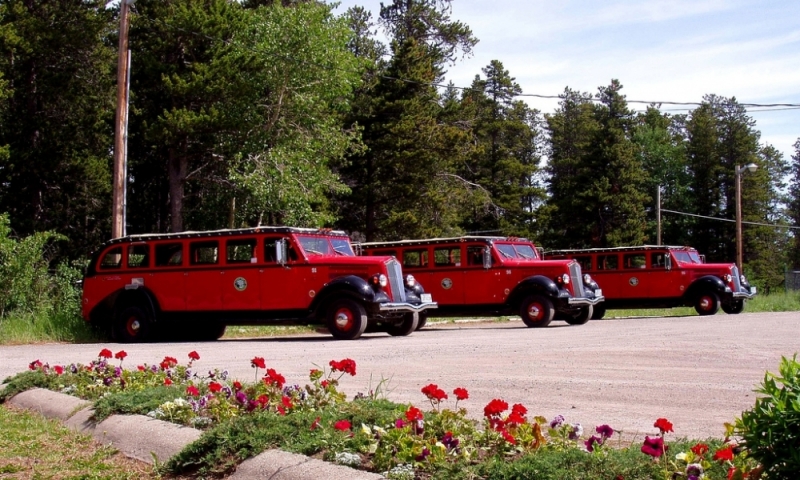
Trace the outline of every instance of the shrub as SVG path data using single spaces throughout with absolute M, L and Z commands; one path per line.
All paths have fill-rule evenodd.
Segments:
M 741 418 L 737 419 L 736 427 L 751 457 L 760 462 L 769 479 L 795 479 L 800 469 L 800 365 L 795 354 L 791 360 L 783 356 L 779 368 L 779 375 L 767 372 L 760 387 L 754 391 L 764 396 L 757 397 L 754 408 L 743 412 Z

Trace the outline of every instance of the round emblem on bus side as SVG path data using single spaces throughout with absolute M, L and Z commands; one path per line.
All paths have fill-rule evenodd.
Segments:
M 446 289 L 446 290 L 451 288 L 452 286 L 452 280 L 449 278 L 444 278 L 441 282 L 441 284 L 442 288 Z
M 637 277 L 631 277 L 629 280 L 629 284 L 634 287 L 638 285 L 639 282 Z
M 234 281 L 233 283 L 234 287 L 237 291 L 244 291 L 247 287 L 247 282 L 245 278 L 241 277 L 237 277 Z

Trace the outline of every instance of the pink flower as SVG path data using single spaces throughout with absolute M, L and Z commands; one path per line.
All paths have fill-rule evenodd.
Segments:
M 458 401 L 465 400 L 469 398 L 469 395 L 467 390 L 459 387 L 454 389 L 453 393 Z
M 673 432 L 673 424 L 665 418 L 658 418 L 654 424 L 654 427 L 659 428 L 661 433 Z
M 107 359 L 112 357 L 112 352 L 108 349 L 105 348 L 101 350 L 98 356 L 102 358 L 107 358 Z
M 336 422 L 335 421 L 334 427 L 336 430 L 345 431 L 349 431 L 351 427 L 351 422 L 347 420 L 340 420 Z
M 199 390 L 193 385 L 189 385 L 186 390 L 187 395 L 192 396 L 198 396 L 199 394 Z
M 190 359 L 190 360 L 194 361 L 195 360 L 199 360 L 200 358 L 199 354 L 195 351 L 191 351 L 188 355 Z
M 663 438 L 661 437 L 652 437 L 646 436 L 641 451 L 646 454 L 657 458 L 664 454 L 668 448 L 668 447 L 664 445 Z

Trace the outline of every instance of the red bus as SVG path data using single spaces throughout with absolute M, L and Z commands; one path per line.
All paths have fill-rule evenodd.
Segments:
M 490 316 L 519 314 L 528 327 L 545 327 L 555 318 L 576 325 L 583 324 L 592 316 L 593 306 L 603 301 L 602 292 L 589 276 L 583 274 L 578 262 L 567 260 L 542 260 L 533 243 L 523 238 L 464 236 L 463 237 L 364 243 L 355 245 L 364 255 L 391 256 L 401 261 L 404 270 L 414 275 L 432 293 L 438 304 L 436 316 Z
M 93 255 L 83 280 L 82 314 L 85 320 L 110 332 L 114 338 L 125 343 L 150 340 L 156 331 L 169 327 L 185 338 L 216 339 L 223 335 L 227 324 L 324 323 L 336 339 L 356 339 L 371 325 L 394 335 L 408 335 L 417 328 L 420 313 L 437 306 L 412 275 L 403 275 L 400 263 L 391 257 L 367 258 L 356 256 L 345 232 L 287 227 L 259 227 L 259 228 L 166 234 L 133 235 L 108 241 Z
M 750 286 L 744 275 L 740 274 L 735 264 L 727 263 L 704 263 L 703 257 L 693 248 L 677 246 L 643 246 L 564 250 L 556 250 L 545 252 L 546 259 L 573 259 L 580 263 L 583 270 L 590 273 L 603 288 L 606 301 L 595 309 L 593 318 L 601 318 L 607 309 L 648 308 L 669 308 L 679 306 L 693 306 L 699 315 L 713 315 L 721 308 L 726 313 L 735 314 L 743 311 L 745 301 L 756 295 L 756 287 Z

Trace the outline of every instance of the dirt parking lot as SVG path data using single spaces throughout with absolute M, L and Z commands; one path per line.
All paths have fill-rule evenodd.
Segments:
M 249 359 L 259 355 L 291 383 L 306 384 L 310 368 L 326 366 L 331 359 L 353 358 L 358 364 L 358 376 L 342 378 L 341 386 L 351 396 L 381 385 L 388 399 L 398 402 L 410 402 L 422 408 L 429 405 L 419 389 L 432 382 L 449 392 L 458 387 L 468 388 L 470 399 L 460 403 L 476 418 L 482 415 L 483 408 L 493 397 L 527 406 L 530 415 L 564 415 L 569 422 L 580 422 L 588 432 L 599 424 L 609 424 L 631 440 L 653 432 L 654 419 L 664 416 L 674 423 L 676 437 L 706 438 L 723 436 L 725 425 L 754 403 L 754 389 L 768 370 L 776 371 L 781 357 L 800 352 L 800 312 L 680 317 L 606 319 L 575 327 L 555 321 L 546 329 L 528 329 L 519 321 L 484 323 L 436 323 L 408 337 L 393 337 L 380 333 L 370 333 L 356 341 L 336 341 L 323 334 L 262 339 L 240 339 L 203 343 L 170 343 L 135 345 L 45 345 L 0 347 L 0 374 L 2 378 L 25 369 L 35 359 L 53 364 L 91 361 L 103 347 L 128 352 L 125 364 L 129 369 L 140 363 L 157 363 L 167 354 L 185 362 L 189 351 L 195 350 L 202 355 L 196 370 L 227 369 L 232 377 L 251 382 L 255 377 Z M 445 403 L 452 408 L 454 397 Z

